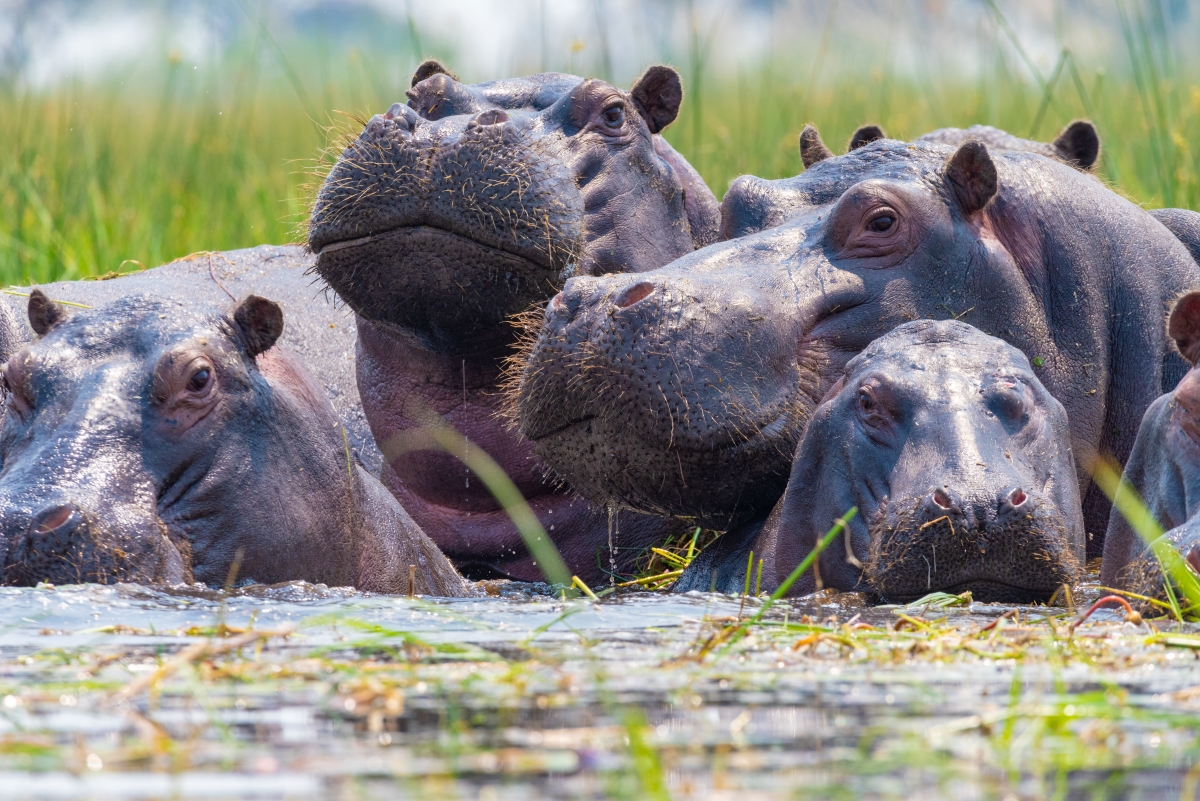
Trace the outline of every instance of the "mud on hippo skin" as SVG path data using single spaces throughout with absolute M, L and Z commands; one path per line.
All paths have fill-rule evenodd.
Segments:
M 788 180 L 774 181 L 747 175 L 735 179 L 721 204 L 721 239 L 729 240 L 778 226 L 814 202 L 803 185 L 792 185 Z M 993 152 L 1034 152 L 1063 162 L 1089 173 L 1098 162 L 1100 151 L 1099 135 L 1091 121 L 1076 120 L 1065 127 L 1051 143 L 1020 138 L 1000 129 L 977 124 L 966 129 L 954 128 L 938 129 L 918 137 L 914 142 L 945 145 L 957 148 L 971 140 L 981 142 Z M 824 143 L 815 127 L 808 124 L 800 134 L 799 142 L 802 165 L 807 169 L 835 155 Z M 875 125 L 864 125 L 855 131 L 846 147 L 848 153 L 876 142 L 889 139 L 883 129 Z
M 1142 500 L 1169 540 L 1185 557 L 1194 570 L 1200 573 L 1200 370 L 1194 368 L 1200 358 L 1200 291 L 1186 293 L 1177 301 L 1169 317 L 1168 331 L 1182 355 L 1194 366 L 1176 387 L 1156 400 L 1145 413 L 1134 447 L 1125 466 L 1119 493 L 1133 491 Z M 1101 571 L 1101 581 L 1108 586 L 1123 588 L 1152 597 L 1164 597 L 1163 577 L 1157 561 L 1125 518 L 1114 508 L 1110 518 Z
M 1099 452 L 1124 460 L 1145 407 L 1186 372 L 1186 364 L 1168 345 L 1160 322 L 1169 302 L 1189 285 L 1200 284 L 1200 269 L 1176 238 L 1145 212 L 1075 169 L 1033 153 L 990 153 L 984 145 L 907 144 L 884 140 L 823 161 L 784 184 L 810 204 L 777 228 L 704 249 L 645 276 L 574 277 L 549 305 L 539 338 L 528 354 L 516 397 L 521 426 L 547 465 L 588 498 L 601 503 L 695 518 L 719 530 L 764 517 L 783 491 L 796 444 L 814 409 L 852 357 L 871 341 L 909 320 L 958 318 L 1003 339 L 1030 356 L 1041 382 L 1069 410 L 1072 447 L 1084 502 L 1090 553 L 1098 553 L 1107 521 L 1107 502 L 1090 485 L 1088 469 Z
M 971 592 L 978 601 L 1043 602 L 1063 584 L 1073 584 L 1080 576 L 1086 546 L 1066 411 L 1043 387 L 1025 356 L 1006 343 L 959 321 L 914 321 L 880 337 L 847 364 L 845 372 L 816 409 L 798 446 L 786 492 L 766 522 L 728 533 L 682 575 L 675 588 L 740 592 L 750 551 L 762 562 L 762 589 L 770 592 L 780 585 L 849 507 L 859 511 L 849 522 L 846 547 L 838 541 L 820 555 L 819 575 L 824 587 L 864 591 L 888 601 L 908 601 L 932 591 Z M 819 589 L 810 570 L 788 590 L 795 597 Z
M 678 523 L 621 513 L 610 523 L 607 513 L 552 485 L 528 444 L 496 417 L 501 373 L 519 332 L 509 317 L 553 296 L 568 275 L 651 270 L 716 239 L 719 222 L 717 202 L 695 171 L 658 135 L 676 116 L 683 94 L 677 73 L 666 67 L 650 67 L 628 93 L 601 81 L 554 73 L 473 85 L 462 84 L 435 62 L 426 62 L 415 74 L 408 102 L 372 119 L 331 171 L 313 211 L 308 240 L 321 275 L 359 315 L 358 382 L 375 438 L 392 457 L 383 472 L 384 481 L 436 542 L 472 575 L 541 579 L 517 529 L 482 483 L 453 454 L 407 447 L 426 424 L 450 424 L 498 461 L 528 500 L 573 570 L 589 582 L 604 580 L 613 566 L 606 549 L 613 538 L 618 570 L 626 569 L 642 549 L 678 529 Z
M 6 584 L 136 581 L 151 583 L 201 582 L 221 586 L 236 563 L 240 578 L 266 583 L 298 579 L 386 592 L 409 591 L 409 564 L 417 568 L 417 591 L 441 595 L 463 595 L 464 582 L 386 490 L 353 459 L 325 390 L 294 356 L 273 346 L 284 328 L 283 312 L 276 303 L 251 294 L 226 316 L 186 310 L 154 297 L 131 295 L 94 310 L 71 311 L 34 288 L 28 302 L 28 319 L 38 339 L 10 356 L 2 372 L 7 404 L 0 444 L 0 559 Z

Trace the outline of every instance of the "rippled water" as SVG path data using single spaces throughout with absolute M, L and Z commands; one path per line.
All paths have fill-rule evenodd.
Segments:
M 853 596 L 777 605 L 750 636 L 727 648 L 711 639 L 760 603 L 727 596 L 636 593 L 595 603 L 559 600 L 537 588 L 491 585 L 492 597 L 456 600 L 393 598 L 295 584 L 244 589 L 227 598 L 206 590 L 95 586 L 0 590 L 5 622 L 0 635 L 0 798 L 738 798 L 1178 798 L 1200 753 L 1200 678 L 1192 629 L 1171 630 L 1174 644 L 1105 610 L 1070 636 L 1066 609 L 1028 608 L 1013 622 L 1012 607 L 976 604 L 963 608 L 864 608 Z M 979 631 L 1007 611 L 1011 615 L 990 631 Z

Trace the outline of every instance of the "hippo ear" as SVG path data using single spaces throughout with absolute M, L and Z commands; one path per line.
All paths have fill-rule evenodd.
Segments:
M 283 329 L 283 311 L 277 303 L 255 295 L 250 295 L 236 307 L 233 317 L 248 356 L 253 358 L 270 348 L 277 340 Z
M 411 82 L 411 86 L 415 86 L 419 83 L 436 74 L 445 74 L 457 82 L 458 78 L 439 62 L 433 59 L 429 59 L 420 64 L 414 74 Z
M 1100 139 L 1095 127 L 1090 121 L 1076 120 L 1068 125 L 1054 140 L 1053 145 L 1064 160 L 1082 170 L 1089 170 L 1096 164 L 1100 151 Z
M 997 191 L 998 183 L 997 170 L 985 145 L 980 142 L 971 140 L 963 144 L 950 159 L 946 168 L 946 176 L 953 187 L 958 200 L 965 214 L 970 215 L 984 208 Z
M 1193 291 L 1182 296 L 1176 303 L 1170 314 L 1168 325 L 1169 336 L 1175 341 L 1176 346 L 1185 359 L 1194 366 L 1200 358 L 1200 291 Z
M 657 65 L 649 67 L 631 88 L 631 95 L 641 115 L 645 119 L 652 134 L 658 134 L 676 119 L 681 105 L 683 94 L 681 79 L 678 72 L 670 67 Z
M 873 125 L 867 125 L 859 127 L 851 138 L 848 147 L 848 151 L 851 152 L 875 141 L 887 138 L 885 133 L 880 126 Z
M 28 314 L 30 324 L 37 335 L 43 336 L 68 317 L 67 312 L 62 305 L 50 299 L 40 289 L 33 289 L 29 295 Z
M 806 169 L 819 162 L 831 157 L 834 155 L 822 141 L 816 127 L 811 124 L 807 124 L 801 133 L 799 139 L 800 152 L 803 164 Z

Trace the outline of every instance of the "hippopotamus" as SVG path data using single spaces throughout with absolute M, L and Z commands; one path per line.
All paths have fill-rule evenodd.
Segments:
M 603 81 L 556 73 L 469 85 L 459 81 L 440 64 L 426 61 L 415 73 L 407 102 L 372 118 L 335 164 L 316 198 L 307 237 L 319 274 L 355 312 L 359 334 L 357 376 L 371 430 L 388 457 L 382 478 L 422 527 L 469 577 L 543 578 L 512 521 L 485 485 L 451 454 L 408 442 L 429 423 L 451 425 L 498 462 L 521 490 L 573 572 L 590 583 L 626 569 L 643 549 L 680 528 L 677 522 L 624 512 L 615 516 L 551 482 L 531 447 L 500 416 L 502 372 L 522 331 L 510 318 L 548 301 L 570 276 L 645 271 L 716 240 L 720 207 L 699 176 L 659 134 L 676 116 L 683 96 L 679 75 L 668 67 L 650 67 L 627 92 Z
M 1090 172 L 1098 162 L 1100 151 L 1100 138 L 1094 125 L 1088 120 L 1075 120 L 1066 126 L 1052 142 L 1024 139 L 992 126 L 974 125 L 966 129 L 950 127 L 935 130 L 916 138 L 916 142 L 940 144 L 957 147 L 969 141 L 981 142 L 992 152 L 1008 151 L 1037 153 L 1066 163 L 1083 172 Z M 778 182 L 774 182 L 766 198 L 758 194 L 763 188 L 752 175 L 739 180 L 737 190 L 728 193 L 722 204 L 721 239 L 728 240 L 778 225 L 806 206 L 804 195 L 792 195 Z M 822 140 L 816 127 L 810 124 L 805 126 L 798 139 L 802 164 L 806 169 L 834 155 Z M 880 126 L 870 124 L 858 127 L 848 142 L 847 151 L 851 152 L 876 141 L 888 139 L 886 132 Z
M 1195 571 L 1200 572 L 1200 404 L 1200 371 L 1195 367 L 1200 358 L 1200 291 L 1190 291 L 1177 301 L 1168 318 L 1167 332 L 1192 368 L 1174 388 L 1154 401 L 1143 417 L 1132 451 L 1126 464 L 1119 493 L 1133 491 L 1142 499 L 1151 514 Z M 1109 521 L 1101 570 L 1101 582 L 1108 586 L 1123 587 L 1145 595 L 1156 596 L 1163 594 L 1161 570 L 1140 537 L 1121 513 L 1114 508 Z
M 1107 500 L 1091 486 L 1089 471 L 1099 453 L 1124 461 L 1145 408 L 1186 373 L 1186 364 L 1167 342 L 1160 320 L 1171 299 L 1200 279 L 1200 268 L 1177 239 L 1145 211 L 1063 162 L 1028 152 L 994 152 L 978 141 L 959 146 L 882 140 L 815 164 L 798 177 L 773 182 L 744 176 L 733 183 L 722 209 L 772 209 L 773 198 L 784 198 L 792 218 L 774 228 L 702 249 L 650 274 L 572 278 L 549 305 L 514 394 L 521 429 L 553 472 L 595 502 L 692 518 L 718 530 L 766 516 L 784 489 L 797 442 L 813 411 L 853 356 L 878 337 L 912 319 L 958 319 L 1009 342 L 1028 356 L 1040 381 L 1067 408 L 1090 554 L 1099 554 L 1107 522 Z
M 991 151 L 1013 151 L 1038 153 L 1064 162 L 1085 173 L 1093 171 L 1098 163 L 1101 145 L 1098 133 L 1090 120 L 1075 120 L 1065 127 L 1051 143 L 1017 137 L 1001 129 L 983 125 L 974 125 L 968 128 L 943 128 L 924 134 L 915 141 L 959 146 L 969 141 L 983 142 Z M 795 208 L 804 208 L 803 198 L 791 199 L 784 192 L 767 198 L 765 203 L 758 203 L 759 195 L 745 187 L 728 194 L 723 205 L 722 239 L 731 239 L 781 224 Z M 1148 211 L 1182 241 L 1196 261 L 1200 263 L 1200 213 L 1188 209 L 1162 208 Z M 803 164 L 807 168 L 833 155 L 814 126 L 808 125 L 800 134 L 800 151 Z M 864 125 L 857 129 L 848 142 L 847 150 L 851 151 L 888 137 L 878 125 Z M 741 205 L 748 200 L 749 207 Z
M 980 141 L 992 150 L 1032 152 L 1061 160 L 1083 171 L 1091 171 L 1098 162 L 1101 145 L 1100 138 L 1094 124 L 1087 120 L 1075 120 L 1063 128 L 1051 143 L 1017 137 L 1001 129 L 985 125 L 973 125 L 966 129 L 950 127 L 934 130 L 917 138 L 917 142 L 934 142 L 957 147 L 969 141 Z M 877 140 L 889 138 L 881 127 L 869 124 L 859 127 L 848 142 L 847 150 L 851 151 Z M 802 157 L 807 150 L 811 157 L 833 155 L 820 141 L 819 134 L 810 125 L 807 143 L 802 140 Z M 805 167 L 811 166 L 805 158 Z M 822 159 L 814 158 L 814 162 Z
M 854 506 L 859 512 L 849 520 L 846 547 L 839 541 L 821 553 L 818 572 L 806 572 L 787 592 L 801 596 L 824 586 L 846 591 L 864 591 L 888 601 L 905 602 L 934 591 L 971 592 L 977 601 L 1044 602 L 1064 584 L 1072 584 L 1080 577 L 1085 556 L 1085 536 L 1066 410 L 1042 385 L 1025 355 L 1007 343 L 962 322 L 921 320 L 903 324 L 873 342 L 846 364 L 844 372 L 813 411 L 798 446 L 785 493 L 766 520 L 744 530 L 728 532 L 689 566 L 674 588 L 741 592 L 750 551 L 761 566 L 761 589 L 772 592 L 794 571 L 839 516 Z
M 227 254 L 208 254 L 127 277 L 97 282 L 71 282 L 6 292 L 2 308 L 6 410 L 0 442 L 0 582 L 11 584 L 135 581 L 145 583 L 201 582 L 219 587 L 231 580 L 271 583 L 300 579 L 381 592 L 464 595 L 468 588 L 444 556 L 362 462 L 371 458 L 354 390 L 347 315 L 315 295 L 305 271 L 312 261 L 299 248 L 263 248 Z M 276 294 L 284 307 L 247 289 Z

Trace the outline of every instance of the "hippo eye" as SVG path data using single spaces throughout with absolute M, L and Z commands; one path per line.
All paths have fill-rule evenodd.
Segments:
M 863 388 L 859 390 L 858 401 L 859 407 L 865 414 L 870 414 L 876 411 L 877 404 L 873 396 L 868 389 Z
M 622 104 L 615 104 L 606 108 L 601 115 L 606 126 L 615 129 L 620 128 L 623 124 L 625 117 L 625 112 Z
M 866 227 L 868 231 L 879 233 L 884 233 L 890 230 L 895 224 L 895 216 L 889 212 L 885 212 L 874 217 L 868 222 Z
M 210 382 L 211 378 L 211 370 L 206 366 L 204 366 L 194 372 L 189 380 L 187 388 L 189 392 L 195 393 L 199 393 L 206 389 Z

